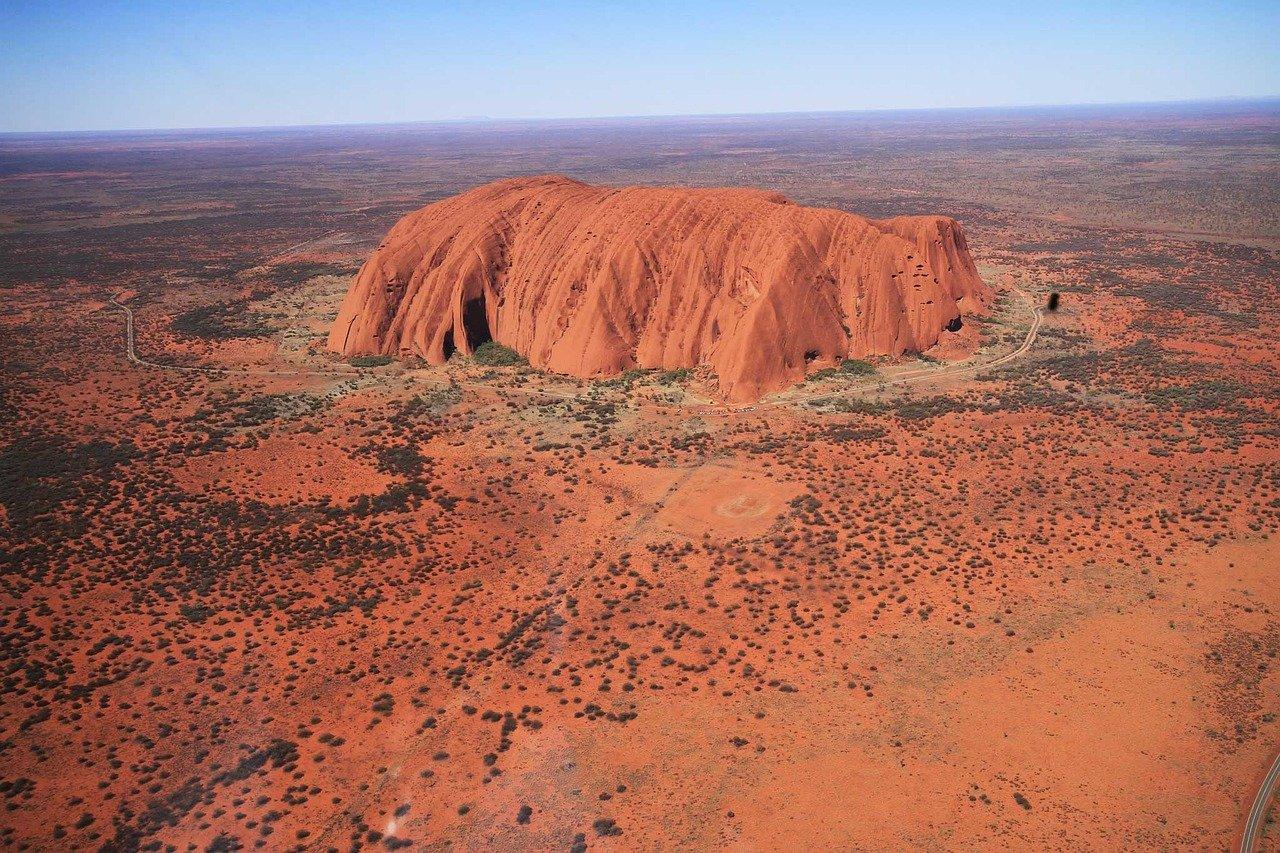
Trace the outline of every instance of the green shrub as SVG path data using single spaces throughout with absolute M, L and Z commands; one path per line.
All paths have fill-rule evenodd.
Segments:
M 487 341 L 476 348 L 473 355 L 473 361 L 478 364 L 497 367 L 518 365 L 527 362 L 520 354 L 510 348 L 493 341 Z
M 204 604 L 183 604 L 180 608 L 180 612 L 183 617 L 190 622 L 195 623 L 202 623 L 215 614 L 216 610 Z
M 867 361 L 855 359 L 846 359 L 841 362 L 839 369 L 842 373 L 852 375 L 871 375 L 876 373 L 876 369 L 874 365 Z
M 689 378 L 691 371 L 687 368 L 680 368 L 673 370 L 665 371 L 659 374 L 656 380 L 659 384 L 666 385 L 676 384 L 684 381 Z
M 201 306 L 177 315 L 170 321 L 170 328 L 183 337 L 213 340 L 226 340 L 269 337 L 280 330 L 266 324 L 260 316 L 248 310 L 249 300 L 242 299 L 230 303 Z
M 390 364 L 394 359 L 388 355 L 367 355 L 353 357 L 349 360 L 349 364 L 358 368 L 368 368 L 384 366 Z
M 808 381 L 820 381 L 842 376 L 867 376 L 876 374 L 876 369 L 874 365 L 867 361 L 852 359 L 844 359 L 838 367 L 826 368 L 817 371 L 808 377 Z

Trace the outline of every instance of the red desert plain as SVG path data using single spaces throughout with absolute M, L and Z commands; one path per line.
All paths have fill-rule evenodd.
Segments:
M 0 654 L 0 846 L 33 850 L 929 850 L 1228 849 L 1236 844 L 1280 740 L 1280 109 L 1275 102 L 1227 104 L 0 137 Z M 1280 847 L 1280 830 L 1264 812 L 1259 849 Z

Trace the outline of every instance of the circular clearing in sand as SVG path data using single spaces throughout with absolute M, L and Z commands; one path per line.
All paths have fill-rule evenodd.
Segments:
M 702 467 L 667 497 L 656 518 L 663 525 L 697 537 L 709 534 L 722 538 L 751 537 L 763 535 L 777 519 L 786 502 L 795 496 L 798 488 L 793 484 L 777 483 L 761 472 L 746 468 L 732 467 L 732 462 L 718 462 Z
M 763 515 L 772 507 L 772 502 L 752 494 L 741 494 L 722 502 L 715 507 L 715 513 L 728 518 L 755 518 Z

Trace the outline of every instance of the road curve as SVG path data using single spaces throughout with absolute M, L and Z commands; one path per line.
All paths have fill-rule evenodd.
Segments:
M 353 370 L 304 369 L 300 370 L 264 370 L 245 368 L 185 366 L 152 361 L 137 355 L 134 312 L 115 294 L 109 302 L 125 314 L 125 355 L 132 364 L 158 369 L 214 375 L 297 376 L 355 377 L 360 374 Z M 973 364 L 966 363 L 939 369 L 923 369 L 911 371 L 873 383 L 877 387 L 912 384 L 955 375 L 962 375 L 1001 366 L 1026 354 L 1033 345 L 1043 321 L 1043 313 L 1029 293 L 1015 287 L 1013 291 L 1023 298 L 1033 318 L 1025 338 L 1017 348 L 992 360 Z M 728 411 L 749 412 L 777 408 L 811 401 L 834 400 L 872 385 L 868 383 L 847 389 L 767 400 L 738 407 L 710 402 L 681 407 L 691 412 L 710 411 Z M 504 388 L 491 390 L 505 394 L 513 393 L 567 400 L 577 400 L 583 397 L 583 392 L 567 393 L 543 389 Z
M 941 369 L 922 369 L 906 372 L 874 384 L 881 385 L 908 385 L 943 377 L 972 373 L 1001 366 L 1026 354 L 1033 345 L 1043 322 L 1043 313 L 1031 295 L 1019 288 L 1013 287 L 1013 291 L 1023 298 L 1032 315 L 1032 321 L 1025 338 L 1017 348 L 993 360 L 974 364 L 960 364 Z M 787 404 L 834 399 L 844 396 L 846 391 L 819 392 L 772 401 L 764 402 L 744 407 L 748 409 L 772 407 Z M 872 383 L 867 383 L 864 387 L 870 387 Z
M 1255 845 L 1263 828 L 1263 824 L 1273 792 L 1280 779 L 1280 752 L 1278 752 L 1262 780 L 1244 825 L 1238 845 L 1235 849 L 1240 853 L 1253 853 Z
M 125 303 L 118 300 L 118 293 L 110 298 L 110 303 L 123 311 L 125 315 L 125 356 L 131 363 L 157 369 L 218 375 L 230 374 L 264 376 L 333 376 L 354 377 L 359 375 L 353 371 L 308 369 L 306 370 L 261 370 L 245 368 L 186 366 L 151 361 L 138 355 L 136 349 L 134 312 Z

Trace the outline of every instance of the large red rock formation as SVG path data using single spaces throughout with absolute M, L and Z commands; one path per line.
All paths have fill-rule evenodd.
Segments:
M 992 295 L 978 275 L 959 225 L 947 217 L 919 216 L 876 221 L 837 210 L 802 207 L 775 193 L 751 189 L 599 188 L 557 175 L 499 181 L 430 205 L 402 218 L 365 264 L 345 298 L 327 344 L 339 353 L 418 356 L 439 364 L 456 351 L 466 354 L 490 338 L 523 354 L 536 367 L 583 377 L 607 376 L 635 366 L 668 369 L 710 365 L 727 400 L 748 401 L 801 380 L 810 368 L 845 358 L 926 350 L 964 313 L 985 308 Z

